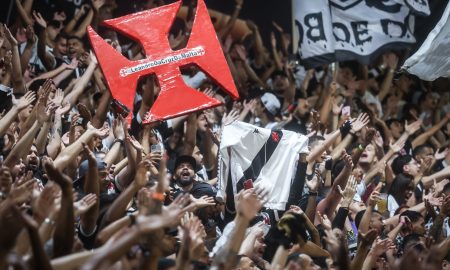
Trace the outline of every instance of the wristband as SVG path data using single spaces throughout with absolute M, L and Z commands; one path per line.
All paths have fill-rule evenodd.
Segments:
M 342 137 L 345 137 L 350 131 L 352 127 L 351 122 L 349 121 L 345 121 L 341 127 L 340 128 L 340 132 Z
M 117 143 L 117 142 L 121 144 L 122 146 L 124 143 L 125 142 L 121 139 L 115 139 L 113 142 L 113 144 Z
M 164 193 L 153 193 L 151 196 L 151 198 L 158 201 L 163 202 L 165 201 L 165 197 Z
M 310 191 L 308 195 L 311 196 L 318 196 L 318 192 L 312 192 Z

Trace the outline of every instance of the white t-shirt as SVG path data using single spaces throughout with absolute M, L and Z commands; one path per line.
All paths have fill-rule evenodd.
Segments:
M 395 211 L 399 208 L 399 206 L 395 199 L 392 195 L 388 195 L 387 202 L 388 206 L 388 210 L 390 214 L 390 218 L 391 217 L 395 215 Z

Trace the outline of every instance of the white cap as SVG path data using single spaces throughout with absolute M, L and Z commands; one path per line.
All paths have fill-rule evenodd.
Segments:
M 278 99 L 274 94 L 268 92 L 261 96 L 261 100 L 265 108 L 273 115 L 277 115 L 281 107 L 280 101 Z

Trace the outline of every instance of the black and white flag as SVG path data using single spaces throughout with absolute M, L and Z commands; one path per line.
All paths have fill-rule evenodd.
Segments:
M 406 60 L 402 68 L 411 74 L 413 74 L 424 80 L 432 81 L 440 77 L 445 77 L 450 78 L 450 2 L 448 2 L 441 18 L 417 51 Z
M 384 50 L 389 49 L 396 49 L 408 46 L 416 42 L 413 33 L 410 29 L 410 25 L 414 20 L 414 14 L 426 15 L 430 13 L 427 0 L 316 0 L 312 1 L 302 0 L 292 0 L 293 16 L 295 26 L 293 35 L 298 37 L 298 51 L 307 68 L 337 61 L 351 60 L 355 59 L 364 64 L 368 64 Z
M 242 122 L 235 122 L 224 127 L 221 138 L 219 158 L 219 165 L 218 196 L 234 199 L 233 195 L 239 192 L 243 187 L 244 182 L 248 179 L 252 179 L 255 187 L 262 187 L 269 191 L 269 199 L 265 206 L 271 209 L 284 211 L 288 200 L 292 179 L 294 178 L 298 161 L 299 153 L 308 153 L 308 137 L 291 131 L 266 129 Z

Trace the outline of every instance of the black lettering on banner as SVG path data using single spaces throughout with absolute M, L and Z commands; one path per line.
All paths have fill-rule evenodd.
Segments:
M 392 1 L 376 0 L 366 0 L 366 2 L 367 6 L 376 8 L 377 9 L 384 11 L 388 13 L 396 13 L 400 11 L 402 5 L 398 3 L 397 3 L 390 5 L 386 4 L 386 2 L 390 2 Z
M 380 20 L 382 28 L 382 29 L 385 34 L 391 38 L 394 37 L 399 38 L 403 38 L 407 32 L 407 28 L 405 24 L 401 22 L 395 21 L 388 19 L 382 19 Z
M 355 22 L 351 22 L 351 25 L 353 32 L 355 40 L 355 45 L 358 46 L 364 45 L 365 42 L 369 42 L 369 44 L 372 40 L 372 37 L 370 36 L 365 37 L 367 38 L 363 38 L 364 35 L 368 35 L 368 31 L 367 28 L 368 22 L 366 21 L 353 21 Z
M 322 41 L 326 41 L 326 40 L 323 23 L 322 12 L 317 12 L 319 13 L 311 13 L 306 15 L 304 19 L 304 24 L 309 28 L 306 32 L 306 34 L 307 38 L 314 42 Z
M 333 23 L 333 34 L 337 42 L 342 42 L 349 43 L 350 41 L 350 33 L 346 26 L 344 24 L 340 23 Z M 342 45 L 343 47 L 343 44 Z
M 303 41 L 303 36 L 304 32 L 301 24 L 298 20 L 295 20 L 295 26 L 297 27 L 298 33 L 298 38 L 299 36 L 298 43 L 298 48 L 301 48 L 301 45 Z

